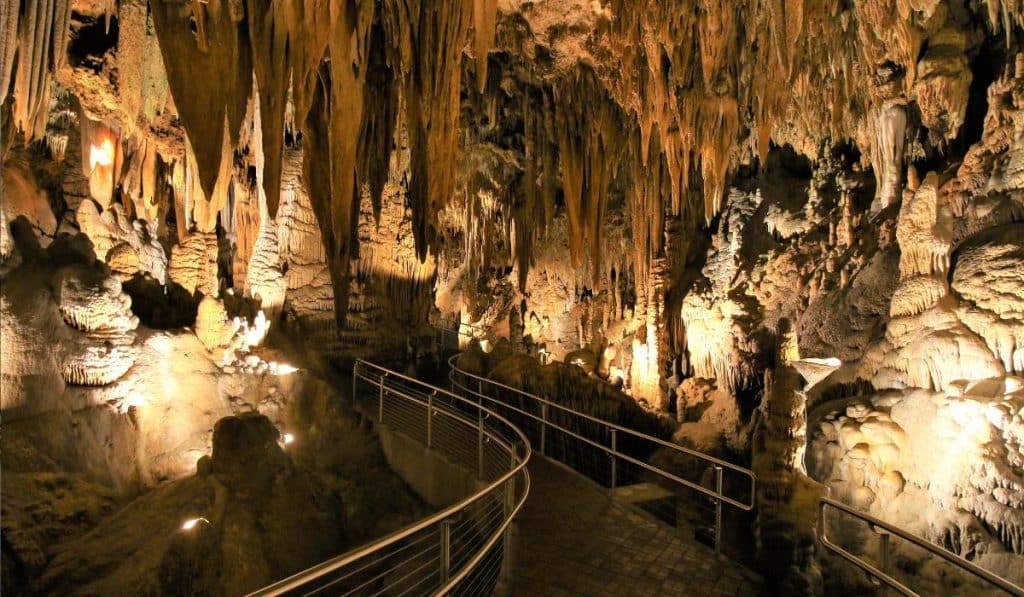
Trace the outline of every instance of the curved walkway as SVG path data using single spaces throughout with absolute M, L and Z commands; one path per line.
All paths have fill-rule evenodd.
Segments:
M 693 539 L 650 519 L 627 504 L 612 499 L 608 492 L 587 479 L 535 453 L 528 466 L 531 479 L 531 492 L 513 527 L 513 547 L 511 594 L 531 597 L 591 595 L 666 595 L 735 596 L 760 594 L 761 580 L 752 572 Z

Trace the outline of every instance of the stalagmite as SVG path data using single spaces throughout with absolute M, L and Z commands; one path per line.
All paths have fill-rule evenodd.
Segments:
M 123 376 L 135 362 L 135 353 L 132 347 L 139 321 L 130 310 L 131 300 L 122 290 L 120 280 L 114 276 L 104 277 L 101 273 L 80 268 L 69 267 L 59 271 L 53 283 L 56 289 L 59 311 L 67 324 L 80 332 L 72 336 L 61 366 L 65 383 L 76 385 L 99 386 L 110 384 Z

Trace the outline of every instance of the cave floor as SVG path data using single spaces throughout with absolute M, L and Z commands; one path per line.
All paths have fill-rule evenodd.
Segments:
M 511 594 L 535 597 L 541 595 L 757 595 L 761 593 L 761 580 L 756 574 L 674 529 L 650 519 L 627 504 L 612 499 L 607 492 L 587 479 L 535 453 L 530 461 L 531 491 L 513 529 L 514 550 Z

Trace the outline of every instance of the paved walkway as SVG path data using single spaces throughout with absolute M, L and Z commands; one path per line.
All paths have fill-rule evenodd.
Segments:
M 608 493 L 584 478 L 534 453 L 530 463 L 531 487 L 529 497 L 514 526 L 514 545 L 512 594 L 530 597 L 592 595 L 624 596 L 629 595 L 698 595 L 702 597 L 758 595 L 761 581 L 754 573 L 717 554 L 711 549 L 611 498 Z

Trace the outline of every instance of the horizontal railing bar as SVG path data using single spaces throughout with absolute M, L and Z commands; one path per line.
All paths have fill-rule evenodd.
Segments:
M 649 464 L 625 454 L 619 453 L 615 456 L 651 472 L 658 474 L 670 480 L 697 491 L 717 500 L 724 502 L 744 511 L 751 511 L 753 508 L 753 498 L 750 504 L 743 503 L 718 493 L 711 489 L 702 486 L 698 484 L 657 468 Z M 751 487 L 753 496 L 753 486 Z
M 439 534 L 437 529 L 427 533 L 395 550 L 365 564 L 337 578 L 332 580 L 329 584 L 319 588 L 318 590 L 322 590 L 338 582 L 343 581 L 388 559 L 393 557 L 397 554 L 402 552 L 413 546 L 418 545 L 424 541 L 429 539 L 433 539 L 435 535 Z
M 407 573 L 403 576 L 375 593 L 374 594 L 375 596 L 380 595 L 384 595 L 390 589 L 404 581 L 411 576 L 419 572 L 425 568 L 439 562 L 440 558 L 438 555 L 420 564 L 418 567 Z
M 486 555 L 489 550 L 501 539 L 504 532 L 523 506 L 529 493 L 530 483 L 529 475 L 524 476 L 524 489 L 522 496 L 514 507 L 510 515 L 506 517 L 502 524 L 491 537 L 487 543 L 468 564 L 464 565 L 459 573 L 437 591 L 434 595 L 443 595 L 453 587 L 467 575 Z M 505 554 L 506 558 L 510 554 Z
M 544 421 L 542 418 L 505 403 L 499 399 L 484 395 L 463 386 L 457 382 L 452 382 L 468 392 L 494 403 L 499 404 L 516 412 L 540 422 L 548 427 L 602 450 L 609 454 L 613 453 L 609 447 L 574 432 L 549 421 Z
M 916 592 L 867 561 L 851 553 L 828 539 L 825 512 L 830 507 L 859 519 L 869 524 L 882 529 L 931 553 L 991 584 L 1013 595 L 1024 597 L 1024 589 L 1004 578 L 989 571 L 962 557 L 867 513 L 858 510 L 846 504 L 828 497 L 820 497 L 819 502 L 819 537 L 825 546 L 885 583 L 907 595 L 916 595 Z
M 477 431 L 477 421 L 466 418 L 457 413 L 445 412 L 446 416 L 465 424 L 475 432 Z M 425 407 L 428 403 L 408 394 L 393 389 L 387 388 L 387 391 L 392 395 L 399 396 L 417 402 Z M 506 451 L 511 454 L 512 451 L 510 445 L 502 441 L 500 437 L 487 430 L 484 435 L 493 442 L 506 447 Z M 469 403 L 474 405 L 476 407 L 475 403 Z M 438 407 L 434 406 L 436 411 Z
M 548 419 L 543 418 L 493 397 L 481 393 L 466 386 L 454 377 L 455 372 L 473 377 L 487 383 L 493 383 L 489 380 L 466 373 L 453 363 L 456 355 L 449 360 L 451 383 L 467 393 L 500 405 L 550 428 L 594 447 L 611 456 L 625 460 L 673 482 L 678 483 L 744 511 L 751 511 L 754 507 L 756 483 L 756 477 L 752 471 L 727 463 L 727 468 L 734 472 L 739 473 L 750 480 L 750 502 L 742 502 L 648 464 L 574 432 Z M 718 464 L 725 461 L 641 433 L 625 430 L 635 438 L 656 443 L 713 464 Z M 583 418 L 608 428 L 619 430 L 626 429 L 596 418 L 558 405 L 525 392 L 517 391 L 520 395 L 558 408 L 565 413 Z M 515 390 L 497 382 L 492 382 L 496 385 Z
M 463 403 L 476 410 L 489 425 L 484 426 L 486 436 L 497 445 L 504 446 L 509 456 L 510 469 L 475 493 L 444 509 L 370 543 L 328 560 L 257 591 L 251 595 L 276 595 L 298 588 L 371 554 L 376 553 L 431 526 L 436 525 L 455 514 L 468 508 L 500 489 L 504 491 L 505 486 L 522 472 L 524 479 L 523 490 L 518 503 L 482 551 L 452 577 L 442 590 L 442 593 L 453 587 L 473 569 L 491 547 L 495 544 L 525 501 L 530 485 L 529 476 L 525 469 L 533 451 L 525 434 L 501 415 L 463 397 L 360 359 L 353 368 L 353 377 L 379 386 L 387 394 L 425 406 L 429 405 L 428 401 L 410 394 L 417 391 L 443 395 L 458 403 Z M 436 412 L 442 412 L 465 424 L 471 421 L 462 414 L 449 410 L 454 405 L 439 400 L 432 405 Z M 497 422 L 519 438 L 515 445 L 506 442 L 487 427 Z M 376 379 L 362 373 L 361 368 L 381 373 Z M 479 421 L 472 421 L 471 430 L 477 434 Z M 524 446 L 521 457 L 516 447 L 519 443 Z M 403 380 L 411 383 L 396 384 L 395 379 Z
M 470 378 L 514 392 L 528 398 L 570 414 L 604 426 L 660 445 L 667 448 L 684 453 L 727 468 L 756 480 L 754 473 L 747 469 L 707 454 L 642 433 L 564 406 L 522 390 L 466 371 L 455 365 L 455 361 L 462 353 L 453 356 L 448 360 L 450 373 L 457 372 Z

